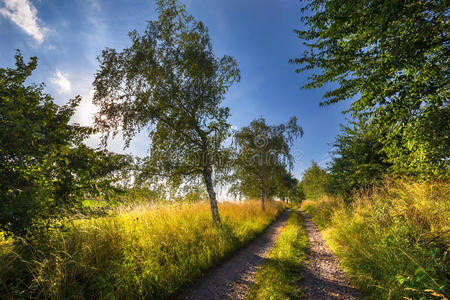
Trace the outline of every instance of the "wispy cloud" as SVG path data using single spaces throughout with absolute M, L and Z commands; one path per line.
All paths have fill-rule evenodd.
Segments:
M 64 94 L 72 92 L 71 91 L 71 83 L 64 74 L 63 74 L 58 70 L 57 70 L 53 77 L 50 78 L 51 83 L 55 86 L 56 91 L 60 94 Z
M 37 10 L 29 0 L 4 0 L 5 6 L 0 9 L 0 15 L 1 15 L 9 19 L 13 22 L 29 35 L 31 36 L 40 44 L 43 42 L 45 33 L 48 29 L 38 24 L 41 22 L 37 16 Z

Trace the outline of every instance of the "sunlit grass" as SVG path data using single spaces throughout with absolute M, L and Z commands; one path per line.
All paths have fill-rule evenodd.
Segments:
M 449 290 L 448 276 L 449 272 L 449 248 L 450 185 L 446 183 L 418 183 L 403 181 L 387 181 L 380 189 L 354 194 L 351 207 L 346 207 L 341 199 L 326 197 L 317 201 L 305 201 L 301 207 L 312 215 L 313 220 L 324 230 L 324 236 L 331 247 L 337 254 L 359 288 L 371 299 L 401 299 L 406 296 L 415 299 L 437 299 L 441 296 L 433 297 L 431 294 L 448 296 Z
M 252 287 L 247 299 L 299 299 L 302 294 L 299 282 L 301 278 L 302 264 L 306 256 L 305 252 L 308 246 L 308 239 L 305 230 L 302 216 L 296 211 L 292 211 L 287 222 L 276 243 L 262 267 L 258 270 L 255 283 Z
M 45 239 L 41 238 L 31 245 L 18 245 L 13 249 L 1 253 L 0 260 L 9 262 L 0 266 L 0 292 L 15 298 L 21 294 L 32 297 L 62 299 L 71 298 L 125 299 L 148 298 L 165 298 L 175 295 L 182 288 L 200 276 L 209 268 L 225 258 L 263 231 L 265 227 L 273 221 L 283 208 L 281 203 L 271 202 L 266 206 L 266 210 L 262 212 L 259 201 L 248 201 L 241 204 L 231 203 L 222 203 L 219 207 L 224 224 L 218 228 L 212 221 L 208 203 L 154 207 L 141 206 L 118 210 L 116 216 L 78 220 L 67 225 L 63 231 L 53 231 Z

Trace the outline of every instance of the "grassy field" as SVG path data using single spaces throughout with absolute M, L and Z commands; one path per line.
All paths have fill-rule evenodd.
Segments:
M 316 201 L 305 201 L 301 207 L 308 212 L 319 227 L 324 229 L 324 236 L 350 274 L 353 281 L 362 291 L 368 299 L 443 299 L 449 295 L 449 248 L 450 185 L 446 183 L 417 183 L 402 181 L 387 181 L 382 188 L 353 195 L 351 205 L 345 205 L 341 199 L 330 197 L 324 197 Z
M 304 227 L 302 216 L 296 211 L 292 211 L 288 219 L 287 223 L 274 247 L 262 267 L 258 270 L 255 283 L 252 287 L 247 299 L 295 299 L 300 297 L 302 292 L 299 283 L 301 278 L 302 264 L 306 256 L 305 252 L 308 247 L 308 239 Z
M 7 298 L 26 297 L 60 299 L 81 299 L 86 298 L 109 299 L 144 299 L 167 298 L 176 294 L 182 288 L 197 278 L 209 268 L 225 258 L 252 239 L 274 220 L 284 207 L 280 202 L 269 202 L 263 212 L 258 201 L 248 201 L 241 204 L 227 203 L 220 204 L 219 208 L 225 224 L 219 228 L 211 221 L 210 209 L 208 203 L 202 203 L 187 205 L 173 205 L 153 208 L 142 206 L 131 209 L 118 209 L 114 216 L 75 221 L 65 225 L 63 230 L 53 231 L 30 244 L 22 242 L 2 239 L 0 243 L 0 293 Z

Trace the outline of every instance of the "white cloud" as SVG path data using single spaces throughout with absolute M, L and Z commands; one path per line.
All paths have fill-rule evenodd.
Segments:
M 49 29 L 39 25 L 40 20 L 37 16 L 37 10 L 29 0 L 4 0 L 5 7 L 0 8 L 0 15 L 10 19 L 13 22 L 29 35 L 32 36 L 40 45 L 43 41 L 45 32 Z
M 55 86 L 56 90 L 59 94 L 63 94 L 70 93 L 71 91 L 71 83 L 67 78 L 67 77 L 57 70 L 54 76 L 50 78 L 51 83 Z

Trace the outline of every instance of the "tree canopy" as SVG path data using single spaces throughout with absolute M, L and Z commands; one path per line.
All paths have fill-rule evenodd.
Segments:
M 218 59 L 214 54 L 206 26 L 187 13 L 184 5 L 174 0 L 157 0 L 158 20 L 149 21 L 146 30 L 141 34 L 135 31 L 130 32 L 131 46 L 119 52 L 114 49 L 105 49 L 99 59 L 101 65 L 94 82 L 95 91 L 94 102 L 101 108 L 96 118 L 96 127 L 104 133 L 105 142 L 110 133 L 116 134 L 121 130 L 128 143 L 138 131 L 145 129 L 149 131 L 150 145 L 150 153 L 146 160 L 143 176 L 158 181 L 164 180 L 166 184 L 179 186 L 187 180 L 195 181 L 202 177 L 209 195 L 214 220 L 220 221 L 217 207 L 212 175 L 213 171 L 220 172 L 224 164 L 216 163 L 215 157 L 227 157 L 227 152 L 222 143 L 229 135 L 230 126 L 227 122 L 229 115 L 229 108 L 221 106 L 224 95 L 233 83 L 240 80 L 240 73 L 235 59 L 226 55 Z
M 235 168 L 234 180 L 235 178 L 234 190 L 248 197 L 255 197 L 259 192 L 262 202 L 262 206 L 264 209 L 264 198 L 278 195 L 287 196 L 287 189 L 293 188 L 296 184 L 292 184 L 293 178 L 289 171 L 292 170 L 294 157 L 291 152 L 291 148 L 295 139 L 303 135 L 303 131 L 301 127 L 297 125 L 297 117 L 292 117 L 286 124 L 274 125 L 270 125 L 266 123 L 265 119 L 261 117 L 251 122 L 249 126 L 244 127 L 234 133 L 234 139 L 236 147 L 237 155 L 235 162 Z
M 386 155 L 383 151 L 383 145 L 379 138 L 370 127 L 373 125 L 362 118 L 358 121 L 350 122 L 350 126 L 342 126 L 341 133 L 337 136 L 334 144 L 333 157 L 329 166 L 330 178 L 329 187 L 331 192 L 341 194 L 347 194 L 355 189 L 366 188 L 377 184 L 384 174 L 388 173 L 392 164 L 389 163 Z
M 449 89 L 450 58 L 449 10 L 447 1 L 378 1 L 368 0 L 362 1 L 314 0 L 308 2 L 302 10 L 305 15 L 302 19 L 306 29 L 295 31 L 309 49 L 300 58 L 290 61 L 299 65 L 297 72 L 312 70 L 309 82 L 302 87 L 307 88 L 321 87 L 330 82 L 338 82 L 338 87 L 325 93 L 324 105 L 341 101 L 345 99 L 353 99 L 350 110 L 355 117 L 368 116 L 374 124 L 371 128 L 383 143 L 383 150 L 397 173 L 423 176 L 449 176 L 448 158 L 450 154 Z
M 329 175 L 326 170 L 320 167 L 317 163 L 313 161 L 311 165 L 304 173 L 302 179 L 300 183 L 302 185 L 301 189 L 303 192 L 306 199 L 314 200 L 324 195 L 328 192 L 329 179 Z
M 43 85 L 26 85 L 25 82 L 37 66 L 37 59 L 33 56 L 29 62 L 25 62 L 20 52 L 16 54 L 16 68 L 0 68 L 0 229 L 9 234 L 24 235 L 32 230 L 50 226 L 53 218 L 80 205 L 84 195 L 98 195 L 114 187 L 114 182 L 119 179 L 117 171 L 131 163 L 130 157 L 92 149 L 82 144 L 83 139 L 92 134 L 92 129 L 69 123 L 69 122 L 82 98 L 76 97 L 63 106 L 56 105 L 51 96 L 43 92 Z

